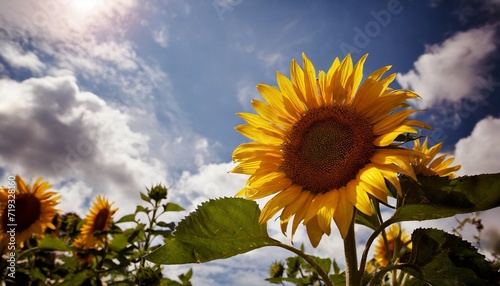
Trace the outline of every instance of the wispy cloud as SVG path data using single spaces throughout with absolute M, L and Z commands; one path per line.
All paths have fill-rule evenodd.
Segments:
M 165 25 L 158 29 L 153 31 L 152 33 L 154 41 L 164 48 L 167 48 L 169 44 L 169 28 Z
M 269 68 L 273 68 L 276 70 L 282 70 L 283 64 L 285 59 L 284 55 L 280 52 L 276 51 L 268 52 L 264 51 L 261 51 L 257 52 L 257 59 L 261 61 L 265 66 Z
M 253 82 L 249 80 L 245 79 L 246 80 L 240 80 L 237 84 L 236 89 L 237 87 L 237 91 L 236 94 L 239 102 L 243 108 L 247 108 L 251 107 L 250 103 L 252 99 L 259 99 L 261 98 L 260 94 L 257 90 L 256 87 L 256 83 Z

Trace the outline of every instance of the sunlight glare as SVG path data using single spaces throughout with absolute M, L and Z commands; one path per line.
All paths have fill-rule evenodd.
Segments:
M 93 10 L 99 4 L 100 0 L 72 0 L 70 3 L 74 10 L 75 10 L 79 13 L 85 14 Z

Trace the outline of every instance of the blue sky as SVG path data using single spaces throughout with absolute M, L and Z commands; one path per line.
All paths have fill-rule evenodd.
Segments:
M 62 195 L 61 209 L 85 214 L 89 201 L 102 192 L 120 207 L 117 217 L 132 210 L 139 201 L 138 191 L 158 181 L 172 186 L 170 198 L 191 211 L 200 203 L 210 198 L 233 195 L 244 185 L 245 177 L 227 173 L 231 168 L 231 154 L 235 147 L 247 140 L 233 129 L 243 122 L 234 113 L 251 110 L 250 99 L 261 97 L 254 86 L 260 83 L 275 85 L 276 70 L 288 75 L 290 62 L 305 52 L 318 69 L 327 70 L 334 58 L 351 53 L 355 61 L 368 52 L 365 75 L 388 64 L 398 76 L 392 87 L 414 89 L 423 99 L 411 103 L 417 108 L 427 109 L 416 117 L 434 126 L 435 130 L 427 132 L 432 143 L 444 142 L 443 151 L 452 153 L 462 166 L 461 175 L 500 171 L 499 157 L 500 123 L 499 22 L 500 4 L 499 0 L 475 1 L 395 1 L 253 1 L 245 0 L 183 1 L 122 1 L 80 0 L 24 1 L 0 0 L 0 133 L 0 173 L 4 182 L 6 176 L 17 173 L 27 178 L 42 176 L 50 181 Z M 291 255 L 283 251 L 266 249 L 220 262 L 168 268 L 169 277 L 194 267 L 194 282 L 210 281 L 213 285 L 257 285 L 272 261 Z M 311 253 L 326 254 L 342 261 L 340 238 L 336 232 L 317 249 L 312 249 L 303 233 L 298 233 L 293 241 L 297 244 L 304 242 Z M 274 237 L 289 242 L 270 221 L 269 230 Z M 454 220 L 435 222 L 436 226 L 449 226 Z M 484 214 L 485 219 L 496 216 L 493 210 Z M 366 236 L 366 230 L 358 229 L 360 237 Z M 188 212 L 166 219 L 179 219 Z

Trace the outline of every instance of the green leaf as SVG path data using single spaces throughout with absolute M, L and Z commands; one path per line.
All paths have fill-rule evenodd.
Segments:
M 65 278 L 64 282 L 58 285 L 64 286 L 69 285 L 67 286 L 77 285 L 81 285 L 86 281 L 88 277 L 86 273 L 87 272 L 79 272 L 75 274 L 70 274 L 67 276 Z
M 39 242 L 38 248 L 43 249 L 49 249 L 63 251 L 69 251 L 71 250 L 66 244 L 64 241 L 56 238 L 53 238 L 49 236 L 46 236 L 41 240 Z
M 167 228 L 174 229 L 175 227 L 175 223 L 173 222 L 167 223 L 163 221 L 159 221 L 158 223 L 157 221 L 157 226 Z
M 133 214 L 126 215 L 119 219 L 116 223 L 120 223 L 129 222 L 135 221 L 135 216 L 136 214 L 135 213 Z
M 367 215 L 362 212 L 358 211 L 355 215 L 355 223 L 358 224 L 363 225 L 374 230 L 376 230 L 380 225 L 376 212 L 375 212 L 370 216 Z
M 147 255 L 145 259 L 160 264 L 171 264 L 200 263 L 218 259 L 222 259 L 247 252 L 265 246 L 281 244 L 268 236 L 266 225 L 257 223 L 261 212 L 256 202 L 238 198 L 222 198 L 205 202 L 196 210 L 180 221 L 176 229 L 175 235 L 172 239 L 166 240 L 165 245 Z
M 343 273 L 334 274 L 329 276 L 330 279 L 332 283 L 336 286 L 345 286 L 346 284 L 346 277 L 345 272 L 341 272 Z
M 151 202 L 151 198 L 145 194 L 141 192 L 140 191 L 140 195 L 141 199 L 147 202 Z
M 398 207 L 394 215 L 390 220 L 393 222 L 416 220 L 420 221 L 448 217 L 458 214 L 475 212 L 486 210 L 500 206 L 500 174 L 484 174 L 482 175 L 461 177 L 451 180 L 446 177 L 430 176 L 418 176 L 419 184 L 408 178 L 403 177 L 401 181 L 403 189 L 403 197 L 398 199 Z
M 192 278 L 193 272 L 192 268 L 190 268 L 185 274 L 181 274 L 178 276 L 181 282 L 187 285 L 188 284 L 190 283 L 190 279 Z
M 340 272 L 340 266 L 339 268 L 338 264 L 334 258 L 333 263 L 334 274 L 339 274 Z
M 332 268 L 332 260 L 328 258 L 321 258 L 313 256 L 311 256 L 312 259 L 316 261 L 316 262 L 321 268 L 324 272 L 328 274 Z
M 279 284 L 284 285 L 283 281 L 284 282 L 289 282 L 294 284 L 298 286 L 302 286 L 313 285 L 311 279 L 312 281 L 311 277 L 298 277 L 300 278 L 292 277 L 277 277 L 275 278 L 266 278 L 265 280 L 269 281 L 271 283 L 275 284 Z
M 300 265 L 301 259 L 299 256 L 296 256 L 292 257 L 288 257 L 286 260 L 286 272 L 288 277 L 295 277 L 300 270 Z
M 185 209 L 177 204 L 173 203 L 169 203 L 171 202 L 168 203 L 164 205 L 163 204 L 164 210 L 165 212 L 170 211 L 181 211 L 185 210 Z
M 320 258 L 315 256 L 311 256 L 310 254 L 310 258 L 312 258 L 321 268 L 325 273 L 329 273 L 332 267 L 332 261 L 328 258 Z M 308 269 L 312 272 L 315 272 L 314 268 L 308 264 L 306 264 Z
M 122 234 L 115 234 L 117 235 L 113 235 L 113 239 L 110 245 L 109 246 L 111 250 L 118 252 L 122 250 L 127 247 L 129 243 L 128 238 L 129 240 L 129 236 Z
M 136 212 L 136 214 L 140 212 L 143 212 L 147 214 L 149 211 L 149 209 L 144 207 L 140 205 L 139 204 L 136 208 L 135 214 Z
M 493 285 L 497 283 L 499 278 L 492 269 L 490 265 L 483 255 L 479 254 L 476 249 L 469 243 L 456 236 L 437 229 L 418 229 L 413 232 L 412 237 L 413 248 L 409 264 L 407 265 L 414 270 L 409 273 L 423 281 L 433 285 Z M 402 269 L 404 272 L 408 269 Z

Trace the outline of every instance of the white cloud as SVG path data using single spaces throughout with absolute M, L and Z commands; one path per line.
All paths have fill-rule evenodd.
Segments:
M 255 83 L 249 80 L 239 80 L 236 87 L 237 91 L 236 93 L 238 101 L 241 105 L 244 108 L 248 108 L 251 106 L 250 103 L 252 99 L 261 99 L 261 96 L 256 87 Z
M 187 209 L 191 211 L 195 209 L 196 206 L 207 200 L 220 197 L 227 197 L 234 196 L 244 185 L 246 179 L 245 176 L 227 173 L 232 168 L 233 164 L 231 163 L 222 163 L 220 164 L 212 164 L 201 166 L 196 174 L 185 171 L 178 180 L 173 188 L 173 198 Z
M 153 31 L 153 37 L 154 41 L 164 48 L 167 48 L 169 44 L 169 30 L 167 26 L 163 25 L 160 29 L 156 30 Z
M 474 91 L 481 82 L 477 77 L 483 75 L 489 71 L 490 67 L 486 61 L 488 57 L 496 48 L 494 35 L 496 28 L 489 26 L 484 27 L 457 33 L 440 44 L 435 44 L 427 47 L 425 54 L 421 55 L 414 64 L 414 69 L 405 74 L 400 74 L 397 78 L 398 83 L 405 89 L 411 89 L 417 92 L 423 98 L 416 103 L 421 107 L 428 107 L 444 101 L 452 102 L 456 102 L 468 96 L 475 96 Z
M 151 155 L 148 135 L 131 129 L 129 122 L 135 119 L 111 106 L 93 93 L 79 91 L 75 77 L 57 77 L 33 78 L 20 82 L 4 79 L 0 81 L 0 95 L 3 99 L 0 103 L 0 132 L 10 135 L 2 137 L 0 152 L 0 167 L 8 172 L 17 173 L 27 177 L 42 176 L 55 185 L 62 182 L 66 182 L 61 186 L 70 197 L 64 199 L 67 212 L 80 207 L 74 203 L 75 198 L 83 199 L 87 195 L 105 194 L 128 212 L 138 201 L 138 192 L 153 182 L 165 182 L 168 174 L 163 163 Z
M 500 148 L 498 144 L 500 140 L 500 133 L 497 131 L 500 130 L 500 118 L 496 118 L 489 116 L 478 122 L 469 136 L 458 141 L 455 146 L 456 163 L 462 165 L 459 175 L 472 175 L 484 173 L 496 173 L 500 172 L 500 163 L 497 158 L 500 158 Z
M 41 62 L 36 54 L 32 52 L 28 51 L 24 51 L 20 45 L 16 43 L 6 41 L 3 38 L 0 44 L 0 55 L 7 63 L 13 67 L 18 68 L 26 68 L 35 73 L 39 73 L 45 68 L 45 64 Z

